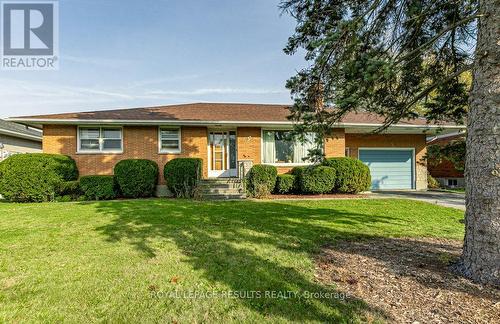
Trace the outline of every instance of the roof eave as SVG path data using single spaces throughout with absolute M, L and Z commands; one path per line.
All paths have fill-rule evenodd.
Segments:
M 42 134 L 38 135 L 33 135 L 15 131 L 3 129 L 0 129 L 0 134 L 2 134 L 10 136 L 15 137 L 32 140 L 40 142 L 42 141 Z
M 122 125 L 162 125 L 197 126 L 227 126 L 266 127 L 289 127 L 295 124 L 291 121 L 209 121 L 189 120 L 131 120 L 109 119 L 54 119 L 32 118 L 7 118 L 6 120 L 32 126 L 35 125 L 54 124 L 67 125 L 111 125 L 115 124 Z M 422 125 L 400 124 L 394 124 L 388 127 L 391 129 L 412 129 L 420 131 L 431 130 L 435 131 L 440 130 L 463 130 L 467 127 L 463 125 Z M 363 123 L 339 123 L 334 126 L 340 128 L 358 128 L 375 129 L 381 127 L 383 124 Z

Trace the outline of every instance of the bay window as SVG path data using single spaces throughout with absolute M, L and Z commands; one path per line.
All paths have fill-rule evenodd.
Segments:
M 278 164 L 307 164 L 306 158 L 310 149 L 314 148 L 315 134 L 311 133 L 305 134 L 306 141 L 302 142 L 291 138 L 291 132 L 284 130 L 263 130 L 263 150 L 262 148 L 263 155 L 262 159 L 263 163 Z
M 79 127 L 78 132 L 78 152 L 94 152 L 98 153 L 100 152 L 121 153 L 123 149 L 123 144 L 122 127 Z

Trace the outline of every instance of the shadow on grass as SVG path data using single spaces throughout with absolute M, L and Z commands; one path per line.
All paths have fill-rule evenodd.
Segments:
M 156 257 L 156 250 L 150 242 L 160 239 L 173 241 L 194 268 L 202 270 L 204 277 L 212 282 L 218 282 L 228 286 L 233 291 L 292 291 L 300 293 L 335 294 L 335 289 L 316 282 L 312 275 L 301 271 L 300 267 L 286 266 L 291 260 L 280 261 L 283 255 L 277 256 L 272 253 L 277 250 L 285 251 L 288 258 L 297 258 L 317 252 L 321 244 L 340 238 L 354 239 L 363 236 L 354 232 L 357 225 L 379 222 L 397 224 L 397 219 L 380 215 L 374 216 L 324 208 L 315 208 L 293 204 L 269 202 L 201 202 L 177 200 L 143 200 L 137 201 L 103 202 L 97 203 L 98 212 L 112 216 L 112 223 L 96 229 L 112 242 L 127 240 L 148 258 Z M 280 317 L 292 321 L 314 321 L 341 322 L 362 321 L 367 313 L 383 317 L 382 311 L 370 308 L 363 300 L 331 298 L 249 299 L 241 298 L 240 303 L 264 316 Z M 344 230 L 337 230 L 335 224 L 340 228 L 345 225 Z

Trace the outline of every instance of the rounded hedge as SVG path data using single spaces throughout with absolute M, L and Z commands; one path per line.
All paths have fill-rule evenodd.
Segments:
M 197 186 L 202 174 L 202 160 L 198 158 L 177 158 L 171 160 L 164 165 L 164 179 L 169 190 L 177 197 L 193 197 Z
M 116 198 L 117 195 L 116 184 L 114 176 L 100 175 L 93 175 L 89 176 L 82 176 L 80 179 L 80 187 L 86 200 L 107 200 Z
M 298 167 L 294 167 L 291 171 L 291 174 L 295 176 L 296 181 L 298 184 L 298 181 L 302 173 L 309 167 L 305 166 L 296 166 Z
M 357 193 L 369 190 L 371 186 L 371 177 L 369 168 L 359 160 L 347 157 L 340 157 L 336 158 L 329 158 L 324 161 L 323 165 L 334 168 L 336 172 L 336 179 L 333 191 L 341 193 Z
M 280 194 L 288 194 L 293 192 L 294 191 L 295 183 L 295 179 L 296 177 L 292 174 L 281 174 L 277 176 L 276 183 L 274 190 L 275 193 Z
M 326 193 L 331 192 L 335 184 L 336 174 L 335 170 L 333 168 L 325 166 L 310 166 L 312 167 L 298 168 L 294 168 L 294 173 L 297 177 L 297 184 L 299 189 L 301 193 L 308 194 L 322 194 Z
M 0 163 L 0 193 L 6 199 L 10 201 L 21 202 L 40 202 L 53 200 L 57 194 L 60 186 L 63 182 L 76 180 L 78 177 L 78 170 L 75 161 L 68 156 L 53 154 L 33 153 L 35 154 L 18 154 L 11 156 Z
M 66 199 L 73 200 L 77 200 L 81 195 L 82 197 L 83 193 L 80 187 L 80 183 L 77 179 L 76 181 L 69 181 L 61 183 L 61 184 L 58 189 L 58 195 L 61 197 L 66 197 Z
M 158 178 L 159 171 L 158 166 L 154 161 L 143 159 L 130 159 L 126 160 L 122 160 L 115 165 L 114 170 L 115 179 L 123 196 L 129 198 L 150 197 L 154 195 Z
M 247 176 L 247 181 L 246 185 L 248 194 L 254 197 L 264 197 L 270 195 L 275 187 L 277 176 L 277 171 L 276 167 L 269 165 L 262 164 L 258 164 L 253 166 L 250 170 Z
M 302 193 L 301 188 L 300 181 L 302 177 L 302 173 L 309 167 L 303 166 L 296 166 L 298 167 L 294 167 L 291 171 L 291 173 L 294 177 L 294 189 L 296 193 L 300 194 Z
M 297 166 L 292 168 L 291 173 L 293 175 L 298 176 L 307 168 L 309 167 L 305 166 Z

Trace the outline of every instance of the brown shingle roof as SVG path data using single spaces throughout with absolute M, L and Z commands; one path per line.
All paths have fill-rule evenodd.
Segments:
M 42 132 L 39 130 L 29 128 L 24 125 L 19 124 L 7 121 L 0 119 L 0 132 L 5 131 L 17 133 L 23 135 L 32 136 L 36 137 L 40 139 L 42 138 Z
M 225 122 L 287 122 L 289 113 L 288 105 L 256 104 L 216 103 L 194 103 L 192 104 L 186 104 L 152 107 L 125 109 L 56 114 L 18 117 L 12 119 L 17 121 L 34 119 L 67 120 L 77 119 L 80 120 L 129 120 L 152 121 L 156 120 L 167 121 L 203 121 L 212 122 L 216 121 Z M 382 117 L 369 113 L 364 112 L 347 114 L 342 121 L 344 123 L 367 124 L 382 124 L 384 120 Z M 426 120 L 421 118 L 412 120 L 402 120 L 397 124 L 406 125 L 427 125 Z

